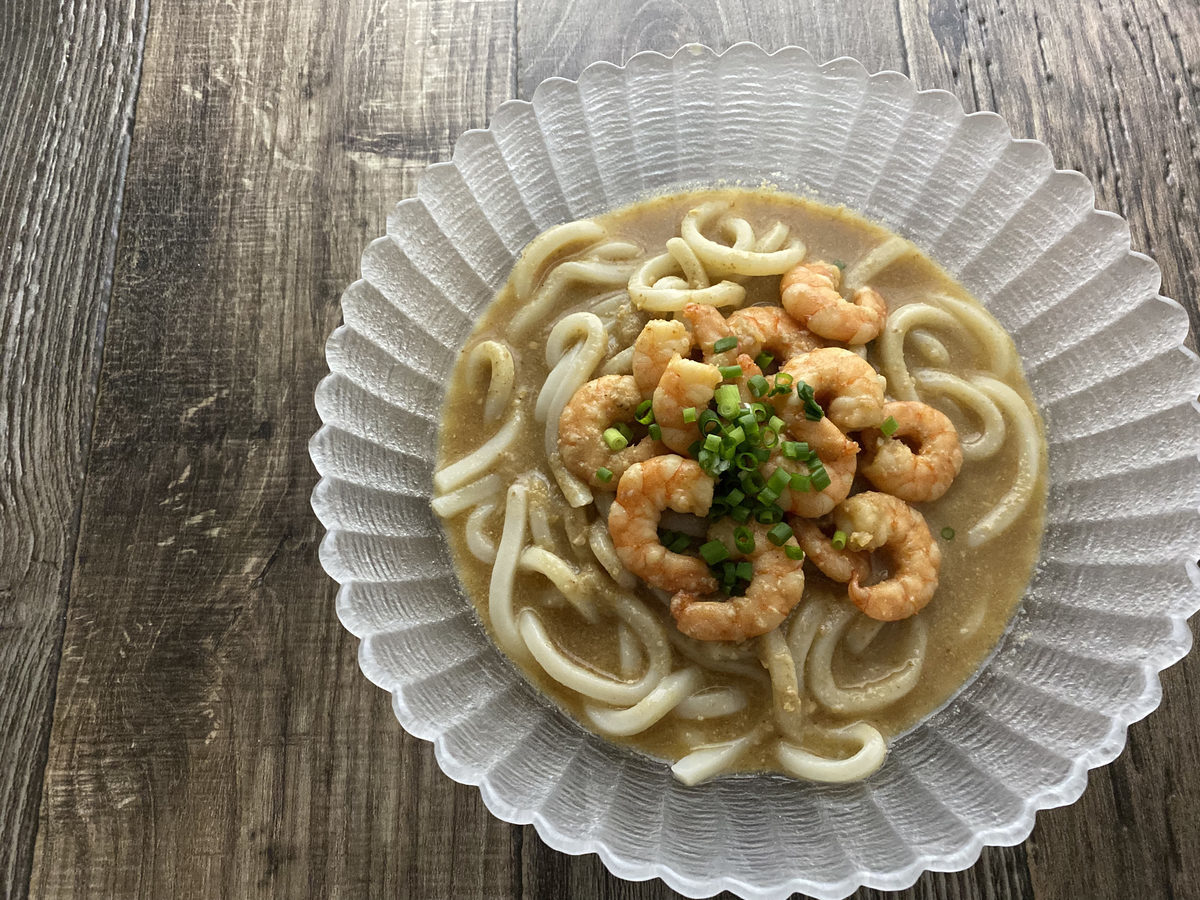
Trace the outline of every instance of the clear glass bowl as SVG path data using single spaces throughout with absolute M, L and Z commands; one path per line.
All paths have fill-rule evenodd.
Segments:
M 323 425 L 310 444 L 321 477 L 312 505 L 327 530 L 320 559 L 341 586 L 336 606 L 344 626 L 360 638 L 360 665 L 368 678 L 391 693 L 397 718 L 409 733 L 434 742 L 438 762 L 449 778 L 478 786 L 489 809 L 505 821 L 534 824 L 546 844 L 571 854 L 596 852 L 612 872 L 627 879 L 661 878 L 684 895 L 704 896 L 726 888 L 746 898 L 782 897 L 798 890 L 822 898 L 842 897 L 861 885 L 890 890 L 909 886 L 925 869 L 954 870 L 972 865 L 983 846 L 1015 844 L 1030 834 L 1036 810 L 1074 802 L 1086 785 L 1087 771 L 1118 756 L 1128 727 L 1160 702 L 1159 672 L 1185 655 L 1192 640 L 1185 618 L 1200 607 L 1195 559 L 1200 555 L 1199 364 L 1182 343 L 1189 325 L 1181 306 L 1157 294 L 1161 275 L 1153 260 L 1132 251 L 1124 220 L 1093 208 L 1094 190 L 1079 172 L 1057 170 L 1042 143 L 1013 139 L 999 116 L 965 113 L 948 92 L 919 90 L 894 71 L 871 75 L 847 57 L 820 65 L 798 47 L 771 54 L 743 43 L 719 55 L 700 45 L 587 68 L 577 82 L 551 78 L 527 101 L 501 105 L 490 128 L 463 134 L 449 163 L 432 166 L 362 257 L 362 277 L 342 297 L 345 324 L 327 342 L 330 373 L 315 393 Z M 721 181 L 771 185 L 855 209 L 911 239 L 970 289 L 1013 335 L 1047 425 L 1052 485 L 1041 561 L 1014 623 L 983 671 L 954 701 L 894 743 L 884 768 L 863 784 L 827 787 L 768 776 L 734 777 L 687 789 L 665 767 L 587 733 L 538 696 L 486 638 L 458 582 L 429 503 L 442 389 L 473 321 L 503 282 L 523 246 L 544 228 L 657 193 Z

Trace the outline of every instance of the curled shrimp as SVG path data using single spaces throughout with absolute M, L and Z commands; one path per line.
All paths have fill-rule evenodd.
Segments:
M 876 488 L 908 502 L 924 502 L 938 499 L 945 493 L 961 469 L 963 456 L 956 428 L 947 416 L 929 405 L 915 401 L 889 402 L 883 409 L 884 414 L 897 422 L 897 428 L 889 438 L 876 428 L 864 431 L 862 438 L 864 455 L 861 470 Z
M 651 585 L 667 591 L 685 590 L 701 593 L 716 591 L 717 583 L 702 559 L 669 551 L 660 542 L 657 531 L 662 512 L 667 509 L 698 515 L 706 515 L 712 503 L 714 482 L 695 461 L 668 454 L 654 457 L 630 466 L 621 477 L 616 496 L 608 515 L 608 526 L 615 550 L 625 568 Z
M 728 317 L 729 328 L 739 339 L 739 352 L 755 357 L 765 351 L 781 362 L 823 346 L 823 342 L 814 334 L 798 322 L 783 309 L 777 306 L 755 306 L 737 310 Z
M 726 600 L 700 599 L 703 592 L 680 589 L 672 599 L 670 608 L 679 631 L 691 638 L 704 641 L 739 641 L 765 634 L 779 626 L 803 596 L 805 582 L 801 560 L 788 559 L 785 549 L 768 541 L 766 526 L 756 523 L 751 529 L 755 547 L 745 556 L 753 563 L 753 575 L 743 595 Z M 710 539 L 716 537 L 733 523 L 722 522 L 709 531 Z M 731 537 L 722 540 L 728 548 L 736 547 Z M 733 559 L 741 555 L 733 552 Z
M 865 344 L 877 337 L 883 327 L 887 312 L 886 304 L 877 291 L 869 287 L 861 287 L 849 301 L 843 298 L 838 290 L 841 280 L 841 270 L 825 261 L 798 264 L 781 278 L 781 301 L 785 310 L 800 323 L 819 336 L 853 345 Z
M 618 477 L 630 466 L 664 452 L 662 445 L 648 436 L 618 451 L 612 451 L 603 438 L 604 431 L 614 424 L 634 422 L 637 408 L 643 397 L 632 375 L 605 375 L 583 384 L 568 401 L 559 418 L 558 447 L 563 464 L 570 472 L 596 489 L 606 491 L 614 490 L 615 478 L 603 483 L 596 472 L 603 467 Z
M 905 502 L 888 494 L 864 491 L 844 501 L 835 512 L 837 527 L 849 535 L 849 546 L 857 549 L 882 551 L 888 564 L 888 578 L 875 584 L 863 586 L 862 579 L 857 573 L 850 578 L 848 590 L 851 601 L 869 617 L 882 621 L 893 621 L 909 617 L 920 610 L 929 602 L 937 588 L 941 559 L 941 553 L 923 517 Z
M 668 364 L 653 394 L 652 406 L 655 419 L 661 430 L 662 442 L 677 453 L 686 453 L 689 446 L 700 437 L 697 422 L 684 422 L 684 409 L 692 408 L 697 415 L 707 408 L 722 377 L 717 367 L 687 359 L 674 355 Z
M 634 341 L 632 359 L 632 373 L 638 387 L 645 397 L 653 393 L 673 356 L 687 357 L 692 348 L 692 337 L 683 322 L 658 319 L 650 319 Z M 719 317 L 720 313 L 711 307 L 704 307 L 713 311 Z
M 793 529 L 797 542 L 820 572 L 836 582 L 847 583 L 856 577 L 861 581 L 866 579 L 871 573 L 870 561 L 866 552 L 847 548 L 838 549 L 833 546 L 831 536 L 827 534 L 823 523 L 810 519 L 788 516 L 788 523 Z
M 849 495 L 857 465 L 858 444 L 848 438 L 827 416 L 815 422 L 805 418 L 803 407 L 793 391 L 787 400 L 776 402 L 776 410 L 785 423 L 788 440 L 804 442 L 818 455 L 830 479 L 830 484 L 821 491 L 804 491 L 785 488 L 777 501 L 787 512 L 807 518 L 824 516 Z M 788 459 L 777 449 L 761 467 L 763 478 L 769 478 L 776 468 L 780 467 L 792 474 L 809 474 L 809 469 L 803 461 Z
M 693 303 L 685 306 L 681 313 L 690 326 L 696 345 L 700 348 L 705 362 L 714 365 L 730 365 L 739 354 L 749 352 L 749 342 L 744 348 L 742 339 L 738 338 L 738 344 L 732 349 L 718 353 L 713 346 L 717 341 L 731 337 L 738 337 L 733 330 L 728 319 L 717 309 L 711 306 Z
M 878 425 L 884 420 L 884 380 L 870 363 L 855 353 L 842 348 L 830 347 L 813 350 L 809 353 L 791 359 L 780 369 L 797 381 L 803 381 L 813 388 L 815 398 L 830 419 L 845 432 Z

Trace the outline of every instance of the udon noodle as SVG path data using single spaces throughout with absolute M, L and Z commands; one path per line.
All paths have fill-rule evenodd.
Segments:
M 444 519 L 459 573 L 495 643 L 549 695 L 586 727 L 670 762 L 675 777 L 690 785 L 729 771 L 773 770 L 825 783 L 869 777 L 885 761 L 887 742 L 950 698 L 979 666 L 1006 626 L 1037 558 L 1047 483 L 1044 438 L 1011 338 L 984 308 L 907 241 L 846 211 L 764 191 L 720 190 L 658 198 L 606 215 L 552 227 L 528 245 L 504 288 L 467 343 L 446 401 L 433 510 Z M 586 386 L 601 377 L 643 379 L 634 342 L 650 319 L 686 323 L 691 359 L 701 355 L 697 305 L 716 311 L 718 325 L 733 311 L 780 306 L 780 276 L 810 267 L 799 275 L 834 269 L 816 259 L 834 261 L 843 298 L 873 291 L 887 303 L 881 331 L 872 339 L 815 337 L 812 346 L 847 347 L 870 362 L 886 382 L 886 400 L 927 404 L 947 417 L 961 447 L 961 472 L 945 494 L 911 502 L 935 544 L 936 592 L 916 615 L 881 614 L 860 597 L 904 566 L 870 553 L 879 536 L 845 518 L 852 515 L 850 500 L 818 510 L 806 523 L 789 516 L 768 535 L 775 546 L 746 549 L 755 543 L 734 527 L 738 552 L 727 562 L 708 560 L 713 577 L 724 571 L 722 603 L 736 584 L 749 595 L 767 556 L 801 575 L 779 622 L 750 632 L 715 632 L 703 640 L 683 626 L 678 593 L 650 585 L 629 561 L 668 542 L 700 568 L 722 514 L 738 517 L 727 494 L 707 518 L 665 510 L 656 537 L 631 546 L 612 524 L 628 513 L 622 501 L 632 471 L 647 472 L 648 450 L 635 464 L 595 468 L 595 476 L 563 457 L 559 422 Z M 652 447 L 654 457 L 704 459 L 700 440 L 674 455 L 658 442 L 667 440 L 665 406 L 659 406 L 668 375 L 658 372 L 640 396 L 638 422 L 608 444 Z M 793 380 L 776 372 L 769 353 L 720 370 L 726 381 L 762 373 L 742 404 L 721 414 L 724 441 L 743 438 L 734 416 L 754 408 L 762 383 L 785 394 Z M 877 417 L 870 426 L 831 400 L 817 410 L 856 447 L 894 439 Z M 809 475 L 784 470 L 773 484 L 822 492 L 816 471 L 836 464 L 804 444 Z M 851 459 L 846 491 L 863 503 L 883 490 L 867 483 Z M 769 483 L 759 498 L 758 518 L 786 500 Z M 845 581 L 825 573 L 824 557 L 859 567 Z M 760 422 L 783 425 L 765 405 Z M 719 342 L 702 356 L 715 365 Z

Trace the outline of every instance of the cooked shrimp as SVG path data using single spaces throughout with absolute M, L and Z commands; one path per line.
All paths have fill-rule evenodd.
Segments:
M 678 453 L 686 453 L 689 446 L 699 438 L 698 424 L 683 422 L 683 410 L 693 408 L 697 414 L 707 408 L 722 377 L 717 367 L 694 361 L 675 355 L 668 364 L 653 394 L 653 409 L 655 421 L 661 428 L 663 444 Z
M 683 322 L 658 319 L 650 319 L 634 342 L 632 358 L 632 374 L 644 397 L 651 395 L 658 384 L 670 360 L 676 355 L 687 357 L 692 347 L 692 337 Z
M 559 419 L 558 448 L 564 467 L 597 490 L 610 491 L 615 489 L 616 478 L 606 483 L 599 480 L 597 470 L 604 467 L 619 477 L 630 466 L 664 452 L 662 444 L 648 437 L 619 451 L 612 451 L 603 439 L 604 431 L 613 424 L 633 422 L 642 396 L 633 377 L 625 375 L 605 375 L 584 384 L 578 389 L 564 408 Z
M 776 306 L 754 306 L 737 310 L 730 315 L 727 321 L 732 333 L 739 337 L 739 352 L 747 354 L 753 358 L 766 351 L 781 362 L 823 346 L 823 342 L 814 334 L 802 326 L 783 309 Z
M 682 589 L 671 599 L 671 612 L 681 633 L 696 640 L 711 641 L 739 641 L 765 634 L 779 626 L 803 596 L 805 582 L 801 560 L 790 560 L 782 547 L 777 547 L 768 540 L 766 526 L 755 524 L 751 529 L 755 546 L 747 556 L 753 563 L 753 576 L 743 596 L 722 600 L 704 600 L 699 596 L 705 592 Z M 723 522 L 709 533 L 710 539 L 720 535 Z M 732 540 L 725 537 L 723 541 L 732 551 L 735 546 Z M 730 555 L 736 559 L 741 555 L 734 551 Z
M 802 325 L 818 336 L 855 345 L 865 344 L 878 336 L 886 319 L 887 307 L 883 299 L 873 288 L 863 287 L 856 291 L 852 299 L 846 300 L 838 291 L 841 279 L 841 270 L 825 261 L 798 264 L 781 278 L 781 301 L 785 310 Z
M 828 417 L 815 421 L 807 420 L 796 396 L 793 392 L 789 400 L 775 403 L 777 411 L 787 426 L 787 440 L 806 442 L 810 449 L 817 453 L 832 483 L 822 491 L 804 491 L 785 489 L 777 501 L 785 510 L 797 516 L 812 518 L 826 515 L 849 494 L 855 473 L 858 444 L 846 437 Z M 777 450 L 761 468 L 763 477 L 768 479 L 776 467 L 781 467 L 794 474 L 809 474 L 805 462 L 789 460 Z
M 846 583 L 856 576 L 861 582 L 869 576 L 871 569 L 868 554 L 847 548 L 839 550 L 833 546 L 831 538 L 817 521 L 796 517 L 788 517 L 788 524 L 792 527 L 799 545 L 806 555 L 821 572 L 834 581 Z
M 714 365 L 731 365 L 739 353 L 749 353 L 749 344 L 744 348 L 740 337 L 737 347 L 717 354 L 713 346 L 719 340 L 730 337 L 738 337 L 730 326 L 730 322 L 714 306 L 690 303 L 684 307 L 682 314 L 689 324 L 697 346 L 701 349 L 705 362 Z
M 848 590 L 851 601 L 869 617 L 882 621 L 894 621 L 913 615 L 928 603 L 937 588 L 941 559 L 941 553 L 923 517 L 905 502 L 888 494 L 873 492 L 863 492 L 845 500 L 834 513 L 837 527 L 849 535 L 850 545 L 866 550 L 881 550 L 887 558 L 889 577 L 877 584 L 863 585 L 857 572 L 850 579 Z
M 629 467 L 619 481 L 616 497 L 608 513 L 608 526 L 617 555 L 628 570 L 650 584 L 666 591 L 684 590 L 702 593 L 716 591 L 717 583 L 702 559 L 668 551 L 660 542 L 657 531 L 662 512 L 667 509 L 704 516 L 712 504 L 714 482 L 695 461 L 668 454 L 653 457 Z
M 815 398 L 830 419 L 844 431 L 858 430 L 880 424 L 884 417 L 884 379 L 867 360 L 846 349 L 831 347 L 813 350 L 809 353 L 791 359 L 780 369 L 797 381 L 803 381 L 813 388 Z
M 963 455 L 956 429 L 950 419 L 938 410 L 922 402 L 889 402 L 883 407 L 884 416 L 893 418 L 899 425 L 890 438 L 877 429 L 866 430 L 862 436 L 864 454 L 862 472 L 878 489 L 909 502 L 924 502 L 938 499 L 945 493 L 960 470 L 963 462 Z

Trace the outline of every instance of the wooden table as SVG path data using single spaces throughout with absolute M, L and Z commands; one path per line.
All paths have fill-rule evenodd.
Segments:
M 356 276 L 359 253 L 428 163 L 448 158 L 457 135 L 551 75 L 575 76 L 586 63 L 699 40 L 718 48 L 746 38 L 772 48 L 795 42 L 824 59 L 846 54 L 955 93 L 967 108 L 997 110 L 1019 135 L 1045 140 L 1061 166 L 1080 169 L 1163 268 L 1163 292 L 1184 302 L 1196 325 L 1200 238 L 1200 8 L 1184 0 L 1112 0 L 1071 9 L 1021 0 L 795 2 L 630 0 L 613 4 L 509 0 L 7 0 L 0 10 L 0 241 L 3 308 L 0 526 L 0 895 L 7 897 L 647 898 L 671 895 L 661 883 L 627 884 L 610 877 L 595 857 L 569 858 L 545 847 L 532 830 L 492 819 L 476 792 L 442 777 L 429 746 L 402 733 L 383 695 L 357 672 L 354 641 L 334 618 L 334 586 L 318 566 L 319 529 L 307 501 L 316 478 L 305 445 L 317 425 L 312 398 L 342 289 Z M 1166 673 L 1162 708 L 1130 731 L 1128 748 L 1073 807 L 1042 813 L 1031 839 L 1016 848 L 988 849 L 969 872 L 925 875 L 905 896 L 949 898 L 1200 897 L 1200 654 Z

